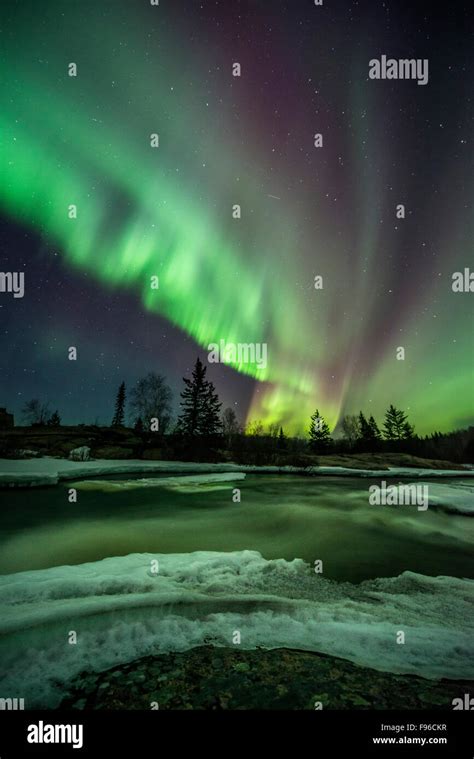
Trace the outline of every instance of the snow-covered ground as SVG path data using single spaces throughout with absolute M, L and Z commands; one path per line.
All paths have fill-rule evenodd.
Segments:
M 106 492 L 113 492 L 146 488 L 167 487 L 176 487 L 182 490 L 193 492 L 201 489 L 203 485 L 211 485 L 211 486 L 233 482 L 245 479 L 247 473 L 239 472 L 224 472 L 226 473 L 202 474 L 187 474 L 183 476 L 152 478 L 127 479 L 123 480 L 104 480 L 100 479 L 86 480 L 81 480 L 78 482 L 73 482 L 72 486 L 79 490 L 90 490 Z
M 233 646 L 239 631 L 242 649 L 292 647 L 334 655 L 368 667 L 398 673 L 414 673 L 430 678 L 474 678 L 472 647 L 474 632 L 474 581 L 449 577 L 427 577 L 407 571 L 395 578 L 369 580 L 357 586 L 326 581 L 301 560 L 266 560 L 254 550 L 229 553 L 200 552 L 188 554 L 134 554 L 91 563 L 18 573 L 0 577 L 0 625 L 3 672 L 0 682 L 1 697 L 25 697 L 27 708 L 58 705 L 73 676 L 84 670 L 98 671 L 149 654 L 183 650 L 206 643 Z M 70 631 L 77 633 L 77 644 L 69 644 Z M 405 644 L 396 643 L 399 632 L 405 633 Z
M 11 486 L 21 487 L 51 485 L 55 485 L 61 480 L 70 480 L 91 477 L 124 474 L 200 474 L 233 473 L 237 472 L 270 474 L 283 473 L 295 473 L 321 475 L 388 478 L 399 477 L 419 478 L 424 477 L 474 477 L 474 469 L 464 470 L 435 470 L 416 468 L 392 467 L 388 470 L 367 470 L 326 466 L 310 468 L 263 466 L 250 466 L 227 463 L 217 464 L 210 464 L 190 462 L 127 460 L 96 460 L 80 462 L 47 457 L 41 458 L 12 460 L 0 458 L 0 487 Z
M 429 505 L 441 508 L 446 511 L 468 515 L 474 515 L 474 490 L 473 486 L 460 482 L 446 484 L 442 483 L 431 483 L 428 484 L 429 490 Z

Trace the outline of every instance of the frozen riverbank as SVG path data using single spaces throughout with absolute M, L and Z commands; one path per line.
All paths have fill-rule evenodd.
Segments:
M 474 469 L 457 470 L 402 467 L 390 467 L 386 469 L 359 469 L 335 466 L 323 466 L 303 468 L 296 467 L 258 466 L 240 465 L 229 463 L 212 463 L 208 464 L 192 462 L 130 460 L 96 460 L 79 462 L 62 459 L 45 457 L 41 458 L 12 460 L 8 459 L 0 459 L 0 487 L 29 487 L 54 485 L 63 480 L 74 480 L 83 478 L 115 475 L 146 474 L 195 474 L 199 475 L 225 473 L 297 474 L 316 476 L 335 476 L 388 478 L 397 477 L 419 478 L 428 477 L 474 477 Z
M 98 672 L 149 655 L 183 651 L 204 645 L 235 647 L 240 650 L 290 648 L 328 654 L 377 671 L 418 675 L 428 678 L 474 679 L 474 665 L 471 654 L 474 627 L 474 581 L 449 577 L 429 577 L 406 571 L 397 577 L 366 581 L 356 585 L 329 581 L 315 574 L 303 560 L 266 560 L 254 550 L 230 553 L 196 552 L 192 554 L 136 554 L 85 564 L 18 573 L 0 578 L 0 645 L 4 673 L 0 680 L 0 695 L 12 697 L 30 694 L 26 708 L 58 706 L 74 677 L 83 671 Z M 76 642 L 71 644 L 71 630 L 76 634 Z M 406 636 L 401 646 L 400 631 Z

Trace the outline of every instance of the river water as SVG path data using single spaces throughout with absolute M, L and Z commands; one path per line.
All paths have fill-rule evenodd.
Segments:
M 424 574 L 474 577 L 474 519 L 441 508 L 457 503 L 461 494 L 473 501 L 474 480 L 426 480 L 431 498 L 442 502 L 423 511 L 415 506 L 369 506 L 369 486 L 380 481 L 367 478 L 248 475 L 245 480 L 208 485 L 159 487 L 160 478 L 155 479 L 157 486 L 130 490 L 137 478 L 122 479 L 123 490 L 102 491 L 99 481 L 89 483 L 90 490 L 82 490 L 79 482 L 77 503 L 69 503 L 68 492 L 76 483 L 63 483 L 56 487 L 5 491 L 0 516 L 0 573 L 95 561 L 103 558 L 138 553 L 189 553 L 195 551 L 235 551 L 249 549 L 258 551 L 267 559 L 303 559 L 311 564 L 318 560 L 323 561 L 324 575 L 332 579 L 355 582 L 374 577 L 394 576 L 407 569 Z M 240 503 L 233 500 L 236 486 L 240 489 Z

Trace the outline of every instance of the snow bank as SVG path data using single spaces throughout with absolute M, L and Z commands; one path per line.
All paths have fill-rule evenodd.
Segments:
M 61 480 L 66 480 L 108 475 L 144 473 L 155 474 L 171 473 L 180 474 L 233 473 L 237 472 L 248 473 L 275 474 L 281 473 L 381 478 L 396 477 L 416 478 L 427 477 L 474 477 L 474 470 L 435 470 L 412 468 L 392 467 L 387 470 L 364 470 L 333 466 L 312 467 L 308 468 L 267 466 L 254 466 L 238 465 L 230 463 L 212 464 L 189 462 L 129 460 L 114 460 L 72 461 L 46 457 L 37 459 L 21 460 L 0 459 L 0 487 L 11 486 L 23 487 L 43 485 L 55 485 Z
M 190 474 L 223 473 L 243 471 L 243 468 L 230 464 L 203 464 L 191 462 L 173 462 L 130 460 L 96 460 L 79 462 L 49 457 L 39 459 L 23 460 L 0 459 L 0 486 L 32 486 L 48 484 L 55 485 L 61 480 L 68 480 L 89 477 L 125 474 L 150 474 L 173 473 Z
M 441 508 L 446 511 L 452 513 L 458 513 L 468 515 L 474 515 L 474 491 L 471 483 L 456 482 L 448 485 L 436 483 L 429 483 L 429 505 Z
M 370 580 L 357 586 L 337 583 L 318 577 L 304 561 L 266 560 L 256 551 L 225 553 L 202 552 L 170 555 L 134 554 L 76 566 L 65 566 L 0 577 L 0 652 L 5 673 L 0 681 L 0 697 L 25 697 L 27 708 L 58 705 L 73 676 L 84 670 L 99 671 L 144 655 L 188 649 L 202 644 L 233 645 L 234 631 L 240 631 L 242 648 L 292 647 L 338 656 L 364 666 L 397 673 L 414 673 L 430 678 L 473 678 L 472 642 L 474 630 L 474 581 L 444 577 L 427 577 L 406 571 L 397 578 Z M 405 631 L 405 645 L 396 644 L 397 631 Z M 68 632 L 77 632 L 77 645 L 68 644 Z
M 70 484 L 78 490 L 100 491 L 104 492 L 125 491 L 145 488 L 168 487 L 179 488 L 189 492 L 200 491 L 206 486 L 218 485 L 222 483 L 232 482 L 245 479 L 246 474 L 237 472 L 235 473 L 228 473 L 208 474 L 167 477 L 116 481 L 112 480 L 84 480 Z

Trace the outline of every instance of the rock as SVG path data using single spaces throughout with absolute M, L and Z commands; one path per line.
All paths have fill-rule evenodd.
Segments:
M 396 675 L 360 667 L 350 662 L 321 654 L 287 649 L 240 650 L 236 648 L 203 646 L 183 652 L 150 656 L 114 668 L 98 675 L 98 684 L 84 685 L 84 677 L 77 678 L 70 696 L 66 696 L 60 708 L 68 708 L 85 700 L 87 709 L 114 710 L 149 709 L 150 702 L 158 702 L 160 710 L 180 709 L 233 710 L 237 709 L 316 710 L 321 702 L 323 709 L 349 710 L 372 709 L 418 710 L 423 709 L 452 710 L 452 699 L 462 693 L 473 692 L 474 681 L 431 681 L 415 676 Z M 109 681 L 113 681 L 113 687 L 108 689 Z
M 78 461 L 90 461 L 90 447 L 86 446 L 81 446 L 70 451 L 69 456 L 69 460 Z

